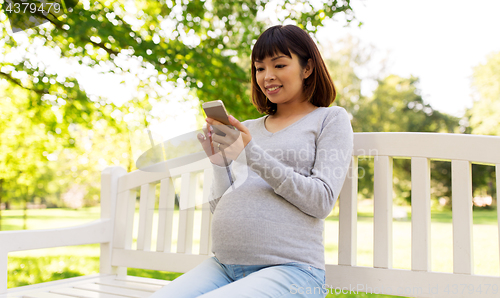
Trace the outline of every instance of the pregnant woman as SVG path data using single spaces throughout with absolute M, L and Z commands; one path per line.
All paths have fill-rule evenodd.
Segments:
M 207 118 L 207 125 L 198 137 L 213 165 L 214 178 L 209 199 L 213 215 L 211 232 L 213 256 L 155 293 L 153 297 L 201 297 L 205 298 L 238 297 L 325 297 L 328 292 L 325 283 L 325 266 L 323 236 L 324 220 L 333 209 L 344 181 L 351 159 L 353 147 L 353 133 L 348 113 L 343 107 L 331 106 L 336 96 L 334 85 L 316 45 L 308 33 L 294 25 L 268 27 L 261 35 L 253 48 L 251 59 L 252 87 L 252 103 L 265 116 L 240 122 L 232 116 L 228 118 L 237 131 L 213 119 Z M 213 133 L 213 125 L 224 132 L 225 136 Z M 233 188 L 227 171 L 233 176 Z M 229 163 L 226 170 L 224 156 Z M 211 145 L 216 150 L 214 155 L 211 150 Z

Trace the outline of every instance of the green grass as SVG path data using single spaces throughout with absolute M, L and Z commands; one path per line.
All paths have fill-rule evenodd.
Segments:
M 9 288 L 71 277 L 99 273 L 99 244 L 16 252 L 9 254 L 8 275 L 8 284 Z M 496 210 L 473 211 L 474 260 L 475 264 L 474 270 L 475 274 L 490 275 L 499 275 L 498 228 Z M 433 271 L 442 272 L 452 272 L 452 215 L 450 211 L 432 212 L 431 219 L 431 262 Z M 28 218 L 27 225 L 28 229 L 42 229 L 73 226 L 94 220 L 99 218 L 99 208 L 85 208 L 77 211 L 65 209 L 28 210 Z M 357 266 L 373 266 L 373 206 L 360 206 L 358 215 Z M 404 269 L 410 269 L 411 227 L 411 219 L 393 222 L 393 268 Z M 338 209 L 326 220 L 325 237 L 326 263 L 337 264 L 338 217 L 335 216 Z M 23 210 L 9 210 L 2 212 L 2 230 L 18 230 L 23 228 Z M 128 268 L 128 274 L 138 276 L 172 280 L 181 275 L 180 273 L 147 270 Z M 360 294 L 330 294 L 326 297 L 374 297 L 381 298 L 398 296 Z M 199 242 L 195 242 L 192 249 L 196 252 L 199 246 Z M 178 228 L 174 224 L 174 239 Z M 199 230 L 194 230 L 194 236 L 199 235 Z M 137 234 L 137 213 L 136 215 L 135 229 Z M 174 241 L 172 251 L 176 250 L 176 242 Z M 199 217 L 195 215 L 195 226 Z

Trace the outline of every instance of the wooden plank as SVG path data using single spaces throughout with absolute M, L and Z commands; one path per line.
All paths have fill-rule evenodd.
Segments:
M 123 296 L 108 294 L 101 293 L 97 292 L 78 289 L 74 288 L 67 287 L 65 288 L 59 288 L 52 290 L 50 290 L 50 293 L 60 294 L 63 295 L 75 297 L 88 298 L 123 298 Z
M 100 199 L 101 213 L 101 219 L 110 219 L 114 224 L 114 219 L 118 197 L 118 179 L 128 172 L 121 166 L 106 167 L 101 173 L 101 195 Z M 117 268 L 112 268 L 110 264 L 111 260 L 112 244 L 109 242 L 100 244 L 100 265 L 99 272 L 109 274 L 114 273 L 118 273 Z M 126 273 L 126 271 L 122 273 Z
M 2 243 L 2 252 L 11 252 L 36 249 L 69 246 L 91 244 L 97 243 L 110 242 L 112 238 L 112 223 L 110 219 L 101 219 L 73 227 L 53 229 L 33 230 L 9 231 L 4 231 L 0 233 L 0 243 Z
M 469 161 L 457 160 L 452 160 L 451 168 L 452 184 L 452 214 L 453 236 L 453 247 L 454 273 L 461 274 L 473 274 L 472 230 L 472 181 L 471 164 Z
M 152 295 L 150 294 L 152 293 L 143 291 L 137 290 L 126 289 L 118 287 L 102 285 L 94 284 L 85 284 L 81 285 L 75 286 L 75 288 L 85 290 L 91 291 L 108 294 L 119 295 L 127 297 L 146 298 Z
M 171 252 L 172 238 L 173 221 L 173 217 L 175 205 L 175 189 L 171 178 L 168 178 L 161 180 L 160 191 L 159 206 L 157 246 L 157 252 Z
M 202 217 L 201 221 L 200 244 L 200 254 L 204 255 L 208 255 L 210 251 L 210 241 L 211 219 L 211 214 L 209 201 L 210 193 L 210 187 L 212 183 L 213 177 L 213 170 L 205 169 L 203 175 L 204 179 L 203 180 L 203 186 Z
M 115 219 L 115 227 L 113 246 L 114 248 L 129 249 L 131 248 L 133 239 L 133 226 L 135 209 L 136 195 L 136 190 L 128 190 L 123 192 L 118 195 L 117 208 Z
M 118 192 L 122 192 L 129 189 L 133 189 L 149 183 L 155 183 L 166 178 L 179 176 L 186 173 L 201 171 L 213 167 L 205 152 L 201 151 L 196 153 L 169 160 L 158 164 L 158 167 L 166 170 L 158 172 L 149 172 L 141 170 L 137 170 L 127 174 L 120 178 L 118 184 Z
M 34 292 L 30 293 L 27 293 L 22 296 L 24 298 L 72 298 L 72 296 L 58 294 L 45 292 Z
M 114 278 L 115 280 L 130 281 L 143 284 L 152 285 L 164 286 L 171 282 L 170 281 L 150 278 L 139 277 L 135 276 L 118 276 Z
M 500 208 L 498 208 L 498 202 L 500 199 L 500 164 L 496 164 L 495 168 L 496 180 L 496 186 L 497 210 L 497 218 L 498 230 L 499 250 L 499 254 L 500 252 Z
M 139 223 L 137 243 L 137 249 L 140 250 L 150 251 L 151 249 L 153 218 L 155 203 L 155 184 L 146 184 L 141 186 L 140 198 L 139 217 Z
M 75 277 L 65 279 L 24 286 L 9 289 L 7 295 L 8 297 L 21 296 L 25 293 L 32 292 L 43 291 L 47 291 L 58 288 L 65 287 L 71 287 L 80 284 L 90 283 L 94 283 L 101 280 L 109 278 L 114 278 L 114 275 L 104 274 L 91 274 L 91 275 Z
M 113 252 L 112 264 L 115 266 L 127 266 L 133 268 L 177 272 L 184 273 L 192 269 L 211 256 L 190 254 L 170 253 L 147 252 L 143 251 L 116 249 Z
M 357 261 L 357 201 L 358 177 L 358 159 L 356 156 L 352 156 L 348 172 L 345 179 L 344 184 L 340 193 L 339 204 L 339 228 L 338 251 L 338 264 L 340 265 L 355 266 Z
M 459 274 L 417 271 L 398 269 L 388 269 L 365 267 L 332 265 L 326 264 L 326 285 L 333 285 L 333 296 L 338 295 L 342 290 L 353 295 L 364 296 L 373 293 L 412 297 L 453 298 L 476 298 L 480 297 L 491 298 L 498 298 L 500 285 L 500 277 L 496 276 L 480 276 Z M 469 293 L 469 289 L 475 290 Z
M 392 268 L 392 204 L 393 186 L 392 182 L 393 176 L 393 158 L 388 156 L 375 156 L 374 161 L 374 257 L 373 261 L 374 267 L 381 268 Z
M 177 253 L 192 253 L 192 248 L 194 224 L 195 196 L 195 189 L 196 185 L 195 176 L 193 173 L 184 173 L 181 177 L 181 190 L 179 206 L 179 224 L 177 248 Z
M 104 285 L 118 287 L 127 289 L 138 290 L 147 292 L 151 292 L 153 293 L 160 289 L 163 286 L 157 285 L 148 285 L 130 281 L 111 280 L 108 280 L 104 281 L 98 282 L 95 284 Z
M 406 157 L 419 157 L 443 160 L 468 160 L 472 162 L 493 165 L 500 164 L 500 154 L 498 154 L 498 148 L 500 148 L 500 137 L 496 136 L 490 136 L 463 134 L 439 133 L 394 132 L 371 132 L 369 133 L 354 133 L 354 146 L 353 155 L 358 156 L 372 156 L 375 154 L 379 156 Z
M 415 157 L 411 159 L 411 193 L 412 223 L 411 227 L 412 231 L 412 246 L 411 250 L 412 260 L 412 270 L 421 271 L 431 271 L 430 244 L 430 235 L 431 219 L 430 204 L 431 200 L 430 191 L 430 160 L 426 158 Z
M 6 251 L 1 248 L 0 249 L 0 295 L 1 295 L 7 292 L 8 272 L 8 251 Z

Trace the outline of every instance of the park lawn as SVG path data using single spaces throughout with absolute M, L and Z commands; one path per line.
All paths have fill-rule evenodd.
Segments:
M 71 277 L 98 273 L 99 267 L 99 244 L 16 252 L 9 254 L 9 274 L 8 288 Z M 475 274 L 490 275 L 499 275 L 498 228 L 496 217 L 496 211 L 491 210 L 485 211 L 474 211 L 474 225 L 473 229 L 474 247 Z M 431 216 L 431 256 L 432 270 L 440 272 L 452 272 L 452 243 L 451 212 L 433 212 Z M 28 210 L 27 229 L 42 229 L 73 226 L 94 220 L 99 218 L 99 207 L 78 210 L 60 209 Z M 358 253 L 357 262 L 358 266 L 373 266 L 373 215 L 368 208 L 360 208 L 358 219 Z M 407 253 L 411 245 L 411 220 L 393 221 L 393 239 L 393 268 L 410 269 L 411 263 L 410 257 Z M 326 221 L 325 232 L 325 255 L 327 263 L 337 264 L 338 217 L 336 215 L 337 208 Z M 22 211 L 18 210 L 2 211 L 2 230 L 17 230 L 22 229 L 23 223 Z M 181 273 L 155 271 L 129 268 L 127 274 L 138 276 L 172 280 L 181 275 Z M 361 293 L 355 294 L 330 294 L 326 297 L 397 297 L 388 295 L 372 295 Z M 138 216 L 136 212 L 134 228 L 136 238 L 138 225 Z M 194 252 L 199 251 L 199 242 L 195 240 L 193 247 Z M 199 222 L 201 218 L 198 213 L 195 217 L 195 226 L 199 227 Z M 174 240 L 177 236 L 177 224 L 173 225 Z M 199 239 L 199 228 L 194 233 L 194 238 Z M 177 243 L 173 240 L 172 251 L 176 250 Z M 153 236 L 156 232 L 157 225 L 153 225 Z M 156 246 L 154 238 L 152 248 Z M 178 218 L 174 217 L 175 224 Z

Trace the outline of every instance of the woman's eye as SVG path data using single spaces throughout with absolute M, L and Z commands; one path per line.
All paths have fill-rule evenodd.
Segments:
M 281 68 L 285 67 L 285 65 L 276 65 L 276 68 Z M 256 72 L 262 71 L 264 69 L 262 68 L 256 68 Z

